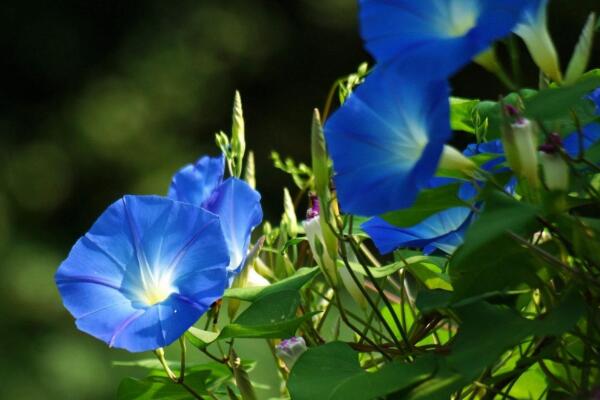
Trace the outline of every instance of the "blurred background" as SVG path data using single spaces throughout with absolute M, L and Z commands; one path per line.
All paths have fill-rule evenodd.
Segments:
M 126 352 L 110 350 L 102 343 L 77 331 L 69 314 L 63 308 L 53 281 L 54 272 L 77 238 L 87 230 L 104 208 L 125 193 L 164 194 L 174 171 L 204 154 L 217 155 L 213 134 L 220 129 L 229 131 L 233 90 L 240 89 L 243 98 L 248 146 L 255 151 L 258 186 L 263 195 L 266 218 L 276 222 L 281 212 L 282 188 L 294 186 L 284 173 L 273 168 L 269 157 L 271 149 L 300 161 L 309 162 L 309 131 L 312 108 L 322 107 L 331 84 L 338 77 L 353 72 L 362 61 L 369 61 L 358 34 L 356 0 L 186 0 L 74 1 L 5 0 L 0 7 L 0 285 L 0 399 L 112 399 L 121 377 L 132 372 L 111 366 L 111 361 L 131 358 Z M 589 11 L 599 11 L 597 0 L 554 0 L 551 5 L 551 25 L 565 66 Z M 469 66 L 453 80 L 456 95 L 494 98 L 505 89 L 477 66 Z M 260 361 L 267 348 L 248 346 L 241 356 L 260 360 L 254 375 L 259 382 L 270 383 L 275 373 L 269 365 Z M 525 57 L 527 83 L 535 85 L 537 72 Z M 260 391 L 261 399 L 277 393 L 276 389 Z M 594 66 L 600 66 L 599 51 L 594 52 Z

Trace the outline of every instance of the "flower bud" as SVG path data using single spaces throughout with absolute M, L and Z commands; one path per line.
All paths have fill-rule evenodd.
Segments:
M 309 245 L 314 258 L 318 265 L 322 268 L 324 273 L 332 280 L 332 284 L 337 283 L 337 270 L 335 261 L 328 252 L 324 239 L 320 215 L 320 204 L 318 198 L 311 194 L 310 199 L 311 205 L 307 212 L 307 218 L 303 223 L 304 228 Z
M 560 153 L 560 149 L 562 145 L 560 137 L 556 134 L 550 134 L 546 143 L 540 146 L 539 151 L 540 162 L 542 169 L 544 183 L 549 190 L 552 191 L 564 192 L 568 190 L 569 184 L 569 166 Z
M 234 103 L 232 113 L 231 147 L 235 158 L 235 176 L 240 177 L 242 173 L 242 165 L 246 146 L 245 139 L 245 127 L 242 106 L 240 93 L 236 90 L 234 98 Z
M 287 339 L 283 340 L 275 347 L 276 355 L 284 361 L 288 369 L 291 369 L 302 353 L 303 354 L 307 349 L 305 341 L 302 337 L 294 337 Z
M 368 302 L 360 288 L 359 285 L 364 286 L 364 276 L 355 272 L 355 277 L 359 283 L 357 283 L 351 275 L 347 268 L 339 268 L 339 275 L 344 286 L 355 302 L 359 306 L 364 310 L 366 310 L 368 306 Z M 348 262 L 358 264 L 359 262 L 356 256 L 352 250 L 350 245 L 346 243 L 346 251 L 348 255 Z
M 524 179 L 534 188 L 539 186 L 538 169 L 537 142 L 537 135 L 535 126 L 530 120 L 523 118 L 517 118 L 516 122 L 511 124 L 507 124 L 503 130 L 502 141 L 508 163 L 511 168 L 519 178 Z

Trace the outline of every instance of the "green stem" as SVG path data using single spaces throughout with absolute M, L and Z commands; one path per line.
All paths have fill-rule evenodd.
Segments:
M 183 383 L 185 378 L 186 360 L 186 345 L 185 340 L 183 335 L 179 339 L 180 346 L 181 350 L 180 367 L 180 372 L 179 383 Z
M 178 378 L 177 377 L 168 365 L 168 363 L 165 357 L 164 349 L 163 348 L 159 348 L 154 351 L 154 352 L 164 370 L 168 377 L 176 383 L 178 382 Z
M 323 269 L 325 279 L 330 287 L 334 290 L 337 307 L 340 313 L 340 317 L 345 324 L 347 326 L 364 340 L 380 352 L 386 359 L 391 360 L 391 357 L 387 354 L 385 350 L 367 336 L 362 335 L 362 333 L 349 319 L 343 306 L 341 302 L 339 293 L 336 286 L 332 282 L 327 272 L 327 270 Z
M 411 346 L 404 328 L 400 322 L 399 318 L 381 287 L 368 267 L 362 262 L 360 264 L 373 284 L 379 295 L 382 299 L 392 318 L 407 348 Z M 360 286 L 360 282 L 356 279 L 352 270 L 347 260 L 344 247 L 342 246 L 343 259 L 346 266 L 358 286 Z M 350 235 L 350 243 L 354 248 L 356 245 L 354 238 Z M 388 325 L 386 320 L 381 316 L 382 322 L 386 325 Z M 390 334 L 395 337 L 390 327 L 389 329 Z M 364 296 L 371 302 L 373 301 L 368 296 Z M 397 344 L 399 348 L 403 347 L 398 342 Z
M 199 400 L 203 400 L 203 397 L 199 394 L 192 388 L 183 382 L 183 375 L 179 379 L 175 374 L 168 365 L 163 348 L 159 348 L 154 351 L 154 353 L 158 359 L 165 372 L 171 381 L 175 384 L 181 385 L 185 389 L 189 392 L 192 397 Z M 181 373 L 183 374 L 183 368 Z

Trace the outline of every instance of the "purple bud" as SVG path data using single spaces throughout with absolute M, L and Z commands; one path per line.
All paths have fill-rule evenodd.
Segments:
M 511 117 L 518 118 L 520 117 L 520 113 L 518 109 L 514 106 L 509 104 L 506 104 L 504 107 L 506 114 Z
M 538 149 L 543 152 L 547 154 L 557 154 L 562 146 L 562 140 L 559 134 L 555 133 L 551 133 L 547 138 L 545 143 L 539 146 Z
M 309 196 L 309 201 L 310 205 L 308 210 L 307 211 L 306 218 L 309 220 L 318 217 L 320 213 L 320 203 L 318 198 L 314 193 L 310 193 Z
M 282 340 L 276 347 L 276 352 L 277 356 L 283 360 L 290 370 L 302 353 L 304 353 L 307 349 L 306 343 L 302 337 L 293 337 L 288 339 Z

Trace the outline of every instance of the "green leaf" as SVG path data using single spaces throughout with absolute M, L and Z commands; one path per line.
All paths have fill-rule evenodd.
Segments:
M 566 294 L 558 307 L 542 318 L 531 320 L 522 317 L 512 310 L 503 306 L 492 305 L 482 301 L 455 309 L 462 321 L 459 332 L 454 339 L 449 356 L 437 357 L 438 367 L 435 375 L 410 391 L 402 399 L 436 400 L 449 398 L 451 394 L 476 379 L 484 369 L 491 367 L 500 359 L 503 354 L 531 336 L 552 336 L 561 335 L 573 328 L 584 314 L 585 308 L 583 301 L 576 292 L 572 291 Z
M 223 297 L 226 298 L 230 298 L 253 302 L 264 296 L 265 296 L 283 291 L 293 290 L 297 291 L 321 272 L 317 266 L 312 268 L 301 268 L 292 276 L 272 284 L 268 286 L 262 287 L 243 288 L 227 289 Z
M 357 353 L 346 344 L 341 342 L 333 342 L 322 346 L 311 348 L 300 356 L 291 371 L 287 385 L 293 400 L 304 400 L 327 399 L 332 395 L 338 385 L 352 376 L 364 373 L 358 362 Z
M 476 107 L 480 101 L 478 100 L 469 99 L 454 97 L 450 97 L 450 109 L 451 129 L 455 131 L 462 131 L 470 133 L 475 133 L 476 129 L 474 125 L 473 116 Z
M 346 380 L 336 387 L 329 398 L 331 400 L 369 400 L 382 397 L 389 394 L 397 392 L 424 381 L 432 375 L 436 368 L 436 363 L 433 357 L 424 357 L 411 364 L 395 362 L 384 365 L 379 371 L 373 373 L 365 372 L 356 375 Z
M 409 263 L 407 267 L 410 272 L 424 285 L 429 289 L 439 289 L 451 291 L 452 287 L 449 276 L 445 273 L 442 272 L 438 265 L 428 262 L 428 257 L 423 257 L 423 260 Z
M 291 239 L 286 242 L 280 251 L 282 254 L 286 252 L 289 247 L 292 247 L 297 245 L 305 241 L 307 241 L 307 238 L 305 237 L 297 237 L 292 239 Z
M 535 272 L 538 260 L 531 252 L 516 242 L 506 233 L 510 232 L 527 237 L 537 229 L 536 217 L 539 209 L 526 203 L 520 202 L 500 192 L 494 191 L 490 195 L 485 205 L 484 211 L 468 230 L 463 244 L 454 254 L 451 260 L 449 271 L 451 279 L 455 292 L 453 297 L 455 301 L 489 292 L 504 290 L 527 283 L 537 282 Z
M 162 380 L 144 379 L 126 378 L 120 382 L 117 394 L 117 400 L 162 400 L 186 400 L 190 398 L 190 394 L 181 386 L 173 383 L 166 379 Z
M 333 342 L 322 346 L 311 348 L 301 356 L 292 369 L 288 382 L 288 389 L 293 400 L 368 400 L 381 397 L 398 391 L 420 382 L 431 376 L 436 366 L 435 360 L 431 357 L 425 357 L 412 364 L 408 364 L 397 362 L 387 364 L 378 371 L 373 373 L 364 371 L 359 365 L 357 354 L 347 344 L 340 342 Z
M 269 294 L 262 296 L 244 311 L 234 322 L 237 324 L 251 326 L 272 324 L 285 321 L 293 318 L 300 303 L 300 295 L 298 291 L 292 290 L 286 290 L 275 293 Z
M 452 394 L 469 383 L 464 377 L 448 366 L 445 359 L 441 357 L 436 357 L 437 368 L 434 376 L 422 383 L 414 387 L 401 398 L 404 400 L 431 400 L 450 399 Z
M 581 33 L 573 54 L 568 66 L 565 79 L 565 84 L 571 84 L 578 80 L 584 73 L 588 65 L 593 44 L 594 30 L 596 23 L 596 17 L 594 13 L 591 13 Z
M 297 330 L 302 323 L 310 319 L 315 315 L 319 313 L 319 311 L 315 311 L 307 314 L 300 317 L 270 324 L 260 325 L 252 325 L 230 324 L 224 327 L 218 339 L 233 338 L 261 338 L 282 339 L 294 336 Z
M 587 94 L 596 88 L 600 86 L 600 70 L 594 70 L 584 75 L 584 77 L 576 83 L 570 86 L 560 87 L 554 87 L 540 91 L 537 95 L 525 100 L 525 116 L 531 119 L 542 121 L 547 129 L 565 134 L 573 132 L 577 128 L 573 120 L 572 112 L 576 113 L 581 124 L 584 125 L 596 119 L 594 107 L 591 101 L 586 98 Z
M 458 198 L 458 191 L 461 185 L 457 183 L 455 184 L 446 185 L 431 189 L 422 190 L 418 196 L 416 201 L 412 207 L 387 213 L 381 216 L 385 220 L 392 225 L 402 227 L 410 227 L 422 221 L 432 215 L 452 207 L 465 206 L 464 202 Z
M 584 313 L 584 307 L 581 299 L 575 291 L 568 293 L 558 307 L 542 319 L 531 320 L 522 317 L 512 310 L 506 307 L 493 305 L 483 302 L 463 307 L 457 310 L 462 320 L 461 328 L 455 339 L 452 350 L 452 355 L 448 360 L 455 370 L 460 372 L 466 377 L 473 379 L 485 368 L 491 365 L 505 352 L 530 336 L 550 336 L 561 335 L 574 326 Z M 503 329 L 498 329 L 499 325 Z
M 318 312 L 309 313 L 300 317 L 296 317 L 296 312 L 300 302 L 300 296 L 298 291 L 289 289 L 268 294 L 262 296 L 241 313 L 234 322 L 226 326 L 218 333 L 192 328 L 185 334 L 192 345 L 202 349 L 215 341 L 230 338 L 287 338 L 294 335 L 299 326 Z
M 126 378 L 120 383 L 117 395 L 118 400 L 169 400 L 190 399 L 190 393 L 180 385 L 174 383 L 166 377 L 163 369 L 151 370 L 148 377 L 142 379 Z M 186 369 L 186 383 L 194 389 L 198 394 L 206 394 L 209 386 L 213 387 L 218 386 L 231 379 L 232 377 L 231 371 L 224 365 L 217 363 L 206 363 L 191 367 Z
M 600 219 L 586 218 L 582 217 L 574 218 L 576 217 L 566 215 L 559 218 L 559 226 L 564 234 L 570 237 L 572 243 L 576 254 L 580 257 L 588 259 L 595 263 L 600 263 L 600 255 L 597 250 L 600 246 Z
M 219 332 L 215 332 L 203 330 L 194 327 L 190 327 L 185 335 L 192 345 L 200 349 L 204 349 L 211 343 L 215 341 L 219 336 Z

